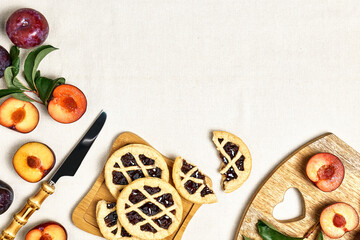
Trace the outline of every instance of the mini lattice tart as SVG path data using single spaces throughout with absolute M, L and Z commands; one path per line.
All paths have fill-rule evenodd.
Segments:
M 131 144 L 121 148 L 112 154 L 106 163 L 104 172 L 106 185 L 113 196 L 117 198 L 124 187 L 133 181 L 140 178 L 149 177 L 160 178 L 168 182 L 169 178 L 169 172 L 167 164 L 161 154 L 154 149 L 148 146 L 139 144 Z
M 186 199 L 192 202 L 201 204 L 206 203 L 212 203 L 217 202 L 216 196 L 212 189 L 212 184 L 210 178 L 201 172 L 198 167 L 194 165 L 189 163 L 184 159 L 180 157 L 177 157 L 174 162 L 172 174 L 173 181 L 178 192 Z
M 117 211 L 119 213 L 119 221 L 129 233 L 142 239 L 161 239 L 173 234 L 180 224 L 182 219 L 183 208 L 180 196 L 174 187 L 162 180 L 157 178 L 142 178 L 133 182 L 123 189 L 117 201 Z
M 234 135 L 230 133 L 222 131 L 213 131 L 213 140 L 219 152 L 220 157 L 222 161 L 220 169 L 220 172 L 222 176 L 222 186 L 225 192 L 229 193 L 235 190 L 241 186 L 245 182 L 249 176 L 251 171 L 252 163 L 251 156 L 249 150 L 245 144 L 241 139 Z
M 114 202 L 108 202 L 104 200 L 100 200 L 97 204 L 96 209 L 96 217 L 97 221 L 100 231 L 104 237 L 108 240 L 140 240 L 139 238 L 131 236 L 127 231 L 123 228 L 118 220 L 118 216 L 116 210 L 116 203 Z

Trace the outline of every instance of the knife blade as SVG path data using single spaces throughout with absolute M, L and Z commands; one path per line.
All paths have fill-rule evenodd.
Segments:
M 33 196 L 29 198 L 25 206 L 16 214 L 14 216 L 13 220 L 5 230 L 3 230 L 0 240 L 13 240 L 18 232 L 28 221 L 30 217 L 36 210 L 40 209 L 41 205 L 48 196 L 54 193 L 55 189 L 55 185 L 58 180 L 63 176 L 74 176 L 80 165 L 93 143 L 96 139 L 104 124 L 106 120 L 106 113 L 102 111 L 86 133 L 71 152 L 48 182 L 44 182 L 41 187 L 39 191 Z

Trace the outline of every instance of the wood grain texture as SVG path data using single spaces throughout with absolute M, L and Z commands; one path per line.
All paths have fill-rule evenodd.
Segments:
M 73 223 L 79 228 L 87 232 L 98 236 L 102 236 L 97 225 L 96 218 L 96 211 L 95 211 L 97 202 L 102 199 L 115 202 L 116 201 L 110 193 L 105 185 L 104 174 L 103 170 L 100 175 L 89 192 L 81 201 L 77 206 L 73 212 L 72 217 Z M 194 204 L 182 198 L 183 209 L 183 213 L 182 222 L 179 227 L 177 231 L 173 234 L 165 239 L 170 240 L 170 239 L 177 240 L 181 239 L 181 237 L 185 230 L 187 225 L 195 213 L 201 205 L 199 204 Z M 109 156 L 113 153 L 118 149 L 126 145 L 135 143 L 142 144 L 150 146 L 147 142 L 138 136 L 130 132 L 126 132 L 119 135 L 114 142 L 112 146 L 110 151 Z M 165 159 L 169 168 L 170 175 L 172 171 L 173 160 L 170 159 L 164 156 Z M 170 182 L 173 186 L 172 177 L 170 176 Z M 103 163 L 105 164 L 106 158 Z
M 351 205 L 360 213 L 360 154 L 353 149 L 340 139 L 333 134 L 327 133 L 309 142 L 298 149 L 287 158 L 276 168 L 262 184 L 254 195 L 246 209 L 240 223 L 235 239 L 241 240 L 243 235 L 255 240 L 261 240 L 261 237 L 257 234 L 256 224 L 259 219 L 265 220 L 270 223 L 285 234 L 295 237 L 303 237 L 306 232 L 315 224 L 319 221 L 321 211 L 327 206 L 336 202 L 345 202 Z M 316 187 L 307 177 L 305 172 L 307 162 L 311 156 L 321 152 L 327 152 L 336 155 L 343 162 L 345 169 L 345 177 L 340 187 L 332 192 L 323 192 Z M 302 193 L 305 211 L 303 216 L 296 220 L 291 222 L 277 221 L 272 214 L 273 209 L 278 203 L 282 202 L 286 190 L 294 186 Z M 354 231 L 345 234 L 341 239 L 356 240 L 360 239 L 360 225 Z M 314 239 L 316 234 L 312 234 L 308 239 Z M 323 239 L 330 239 L 326 235 Z

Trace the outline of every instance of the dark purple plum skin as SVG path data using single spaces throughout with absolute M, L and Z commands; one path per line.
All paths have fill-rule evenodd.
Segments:
M 47 21 L 45 17 L 39 12 L 33 9 L 27 8 L 23 8 L 14 12 L 9 18 L 6 23 L 6 32 L 11 41 L 18 47 L 27 49 L 32 48 L 38 46 L 43 43 L 46 39 L 48 35 L 49 31 L 49 26 Z
M 4 76 L 4 73 L 5 69 L 11 65 L 11 59 L 10 55 L 6 49 L 1 46 L 0 47 L 0 78 Z
M 4 182 L 0 180 L 0 215 L 7 211 L 13 201 L 14 195 L 12 188 L 7 184 Z

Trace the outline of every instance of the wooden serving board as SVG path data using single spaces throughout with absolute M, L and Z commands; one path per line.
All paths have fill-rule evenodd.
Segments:
M 98 236 L 102 236 L 99 230 L 96 220 L 96 213 L 95 211 L 97 202 L 102 199 L 109 201 L 115 202 L 116 200 L 110 193 L 105 185 L 104 174 L 103 170 L 100 175 L 89 192 L 87 194 L 81 201 L 77 206 L 73 212 L 72 217 L 73 223 L 79 228 L 87 232 Z M 177 231 L 173 234 L 165 239 L 169 240 L 171 239 L 175 240 L 179 240 L 184 232 L 187 225 L 195 213 L 201 205 L 192 203 L 182 198 L 183 210 L 183 214 L 182 221 Z M 119 135 L 114 142 L 111 149 L 109 156 L 113 153 L 118 149 L 126 145 L 131 144 L 142 144 L 150 146 L 147 142 L 135 134 L 130 132 L 126 132 Z M 170 159 L 164 156 L 165 159 L 169 168 L 170 176 L 170 183 L 174 186 L 171 175 L 172 171 L 173 160 Z M 107 159 L 104 159 L 104 166 Z
M 268 177 L 259 188 L 250 201 L 240 222 L 238 230 L 235 239 L 241 240 L 243 235 L 252 239 L 257 240 L 263 239 L 258 234 L 256 226 L 259 219 L 267 221 L 283 233 L 295 237 L 303 237 L 306 232 L 315 224 L 319 221 L 321 211 L 327 206 L 336 202 L 346 202 L 355 208 L 358 213 L 360 213 L 360 154 L 353 149 L 343 141 L 331 133 L 327 133 L 309 142 L 301 147 L 285 159 Z M 327 152 L 338 156 L 344 165 L 345 169 L 345 176 L 343 181 L 339 188 L 331 192 L 323 192 L 316 187 L 307 177 L 306 172 L 306 164 L 310 157 L 321 152 Z M 304 205 L 303 207 L 304 211 L 303 216 L 291 222 L 283 221 L 278 221 L 272 216 L 273 209 L 278 203 L 282 202 L 286 190 L 294 186 L 302 193 Z M 344 235 L 341 239 L 356 240 L 360 239 L 360 225 L 354 230 Z M 315 239 L 315 233 L 308 238 Z M 323 239 L 330 239 L 325 234 Z

